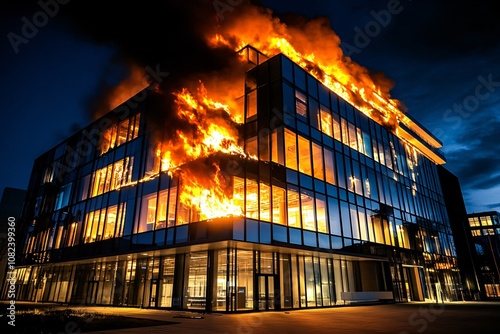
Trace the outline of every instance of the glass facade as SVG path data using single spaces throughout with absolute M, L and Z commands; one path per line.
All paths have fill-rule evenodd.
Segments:
M 148 109 L 139 107 L 135 112 L 118 117 L 115 111 L 104 117 L 110 124 L 97 132 L 99 139 L 92 143 L 92 131 L 99 127 L 98 122 L 42 156 L 36 161 L 30 184 L 30 195 L 25 213 L 25 239 L 17 272 L 19 298 L 27 300 L 222 311 L 267 310 L 342 305 L 368 301 L 457 300 L 456 287 L 459 281 L 454 245 L 435 164 L 407 141 L 374 121 L 329 90 L 304 70 L 281 54 L 257 64 L 246 73 L 244 120 L 240 130 L 240 142 L 248 158 L 224 154 L 217 158 L 218 168 L 223 171 L 224 192 L 235 214 L 218 218 L 207 217 L 205 208 L 193 196 L 188 204 L 183 197 L 190 184 L 184 175 L 165 170 L 148 127 Z

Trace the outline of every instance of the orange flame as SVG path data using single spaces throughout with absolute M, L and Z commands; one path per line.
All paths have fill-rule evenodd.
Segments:
M 237 51 L 247 45 L 251 45 L 269 57 L 281 53 L 299 65 L 338 95 L 355 106 L 369 117 L 393 129 L 397 128 L 398 121 L 402 116 L 403 112 L 398 107 L 399 101 L 390 98 L 389 90 L 393 84 L 387 79 L 376 79 L 371 76 L 367 69 L 355 63 L 343 55 L 339 38 L 330 27 L 328 20 L 324 18 L 319 18 L 303 23 L 299 27 L 286 25 L 273 17 L 271 11 L 266 9 L 251 6 L 241 11 L 241 15 L 230 18 L 220 27 L 220 34 L 207 36 L 208 44 L 214 46 L 228 46 Z

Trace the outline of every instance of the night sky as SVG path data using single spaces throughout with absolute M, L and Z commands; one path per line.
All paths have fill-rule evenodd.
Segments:
M 500 21 L 492 1 L 431 1 L 401 0 L 377 1 L 369 0 L 339 1 L 299 0 L 278 1 L 262 0 L 263 4 L 282 17 L 289 17 L 289 13 L 297 13 L 309 18 L 328 16 L 332 29 L 340 36 L 342 50 L 356 62 L 374 72 L 381 72 L 395 82 L 390 96 L 404 102 L 410 114 L 441 139 L 447 160 L 446 168 L 459 177 L 468 212 L 500 210 L 500 111 L 497 106 L 500 99 Z M 183 39 L 183 31 L 188 35 L 190 26 L 215 14 L 214 1 L 208 0 L 203 7 L 195 0 L 192 5 L 193 20 L 183 20 L 173 11 L 161 11 L 173 5 L 173 1 L 137 1 L 135 5 L 117 4 L 109 10 L 102 7 L 102 2 L 75 0 L 60 0 L 59 10 L 35 31 L 24 31 L 29 36 L 15 47 L 11 42 L 14 35 L 21 36 L 26 19 L 31 21 L 43 9 L 36 1 L 4 1 L 0 13 L 0 67 L 1 141 L 0 190 L 6 187 L 27 188 L 34 159 L 89 123 L 92 112 L 105 91 L 125 78 L 130 61 L 141 65 L 158 63 L 160 57 L 165 65 L 178 60 L 183 50 L 194 50 Z M 238 0 L 216 0 L 237 5 L 223 13 L 229 15 L 238 10 Z M 162 7 L 157 3 L 169 3 Z

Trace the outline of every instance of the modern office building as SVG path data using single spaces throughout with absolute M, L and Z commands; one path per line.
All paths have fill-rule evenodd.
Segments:
M 156 93 L 152 91 L 147 99 L 134 99 L 138 106 L 132 110 L 119 107 L 35 160 L 24 216 L 23 244 L 20 248 L 17 272 L 17 298 L 21 300 L 216 311 L 249 311 L 321 307 L 378 301 L 438 301 L 459 299 L 456 288 L 460 283 L 455 250 L 437 169 L 445 161 L 438 149 L 441 145 L 435 137 L 407 115 L 393 128 L 378 123 L 338 96 L 282 54 L 267 58 L 250 47 L 243 50 L 254 64 L 246 73 L 241 100 L 242 119 L 234 131 L 243 150 L 229 150 L 227 141 L 222 150 L 212 152 L 204 146 L 196 159 L 186 147 L 171 147 L 172 127 L 155 128 L 151 101 Z M 202 107 L 202 101 L 183 101 L 194 109 Z M 188 143 L 195 138 L 180 136 Z
M 468 230 L 472 237 L 472 241 L 475 252 L 473 255 L 476 259 L 476 269 L 484 296 L 488 299 L 500 299 L 500 229 L 499 212 L 495 211 L 484 212 L 468 214 Z

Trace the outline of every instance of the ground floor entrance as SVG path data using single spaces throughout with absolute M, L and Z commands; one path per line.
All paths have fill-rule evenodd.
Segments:
M 239 246 L 180 252 L 173 254 L 129 254 L 116 259 L 95 259 L 91 261 L 19 268 L 17 272 L 17 295 L 19 300 L 43 301 L 90 305 L 106 305 L 230 312 L 247 311 L 263 311 L 332 306 L 374 301 L 394 301 L 394 287 L 401 286 L 399 294 L 406 294 L 409 300 L 423 300 L 432 289 L 427 288 L 424 267 L 405 266 L 396 271 L 386 259 L 370 258 L 315 252 L 310 253 L 284 249 L 252 249 L 252 244 L 247 248 Z

